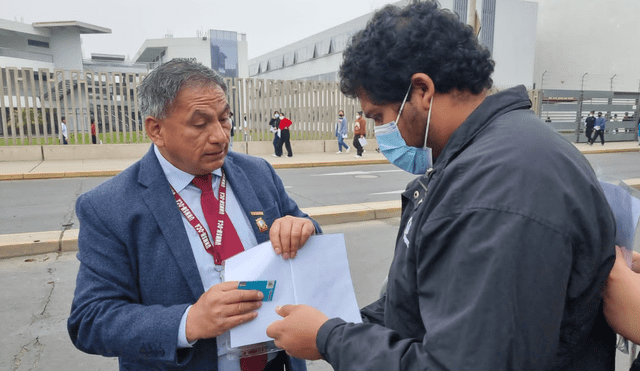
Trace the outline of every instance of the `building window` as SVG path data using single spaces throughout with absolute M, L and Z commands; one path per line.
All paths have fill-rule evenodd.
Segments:
M 45 48 L 49 48 L 49 44 L 48 42 L 40 41 L 36 40 L 28 39 L 28 45 L 33 46 Z

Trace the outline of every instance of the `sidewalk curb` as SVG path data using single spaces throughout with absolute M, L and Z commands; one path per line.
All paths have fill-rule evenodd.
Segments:
M 298 168 L 319 167 L 349 166 L 359 165 L 382 164 L 389 164 L 389 161 L 385 159 L 379 160 L 353 160 L 334 162 L 329 161 L 327 162 L 300 163 L 284 164 L 271 164 L 274 169 Z
M 640 152 L 640 148 L 623 148 L 621 149 L 589 149 L 581 151 L 583 155 L 594 154 L 618 153 L 635 152 Z
M 85 171 L 63 172 L 30 173 L 0 174 L 0 181 L 5 180 L 24 180 L 47 179 L 73 178 L 82 177 L 103 177 L 114 176 L 123 171 L 124 170 L 101 170 L 99 171 Z
M 0 259 L 34 255 L 49 253 L 74 251 L 78 251 L 78 228 L 62 231 L 50 231 L 0 235 Z M 401 200 L 391 201 L 331 206 L 305 208 L 301 210 L 308 214 L 321 225 L 328 225 L 388 218 L 399 217 L 401 209 Z

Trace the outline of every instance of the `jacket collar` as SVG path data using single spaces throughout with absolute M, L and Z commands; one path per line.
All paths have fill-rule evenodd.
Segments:
M 470 142 L 492 122 L 496 118 L 507 112 L 520 109 L 527 109 L 531 107 L 531 102 L 528 96 L 526 89 L 523 84 L 486 97 L 483 101 L 452 134 L 444 148 L 435 162 L 435 171 L 444 167 L 453 159 L 468 146 Z
M 180 212 L 177 207 L 166 177 L 154 152 L 153 145 L 140 162 L 140 169 L 138 177 L 138 182 L 147 189 L 142 192 L 142 198 L 156 221 L 178 266 L 186 280 L 195 299 L 199 298 L 204 292 L 202 281 L 199 275 L 195 259 L 189 247 L 189 240 L 182 223 Z

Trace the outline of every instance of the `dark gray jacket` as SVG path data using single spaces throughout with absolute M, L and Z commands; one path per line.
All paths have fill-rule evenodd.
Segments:
M 540 121 L 529 108 L 531 104 L 524 87 L 517 87 L 488 97 L 453 134 L 435 163 L 434 171 L 411 182 L 402 196 L 403 211 L 386 296 L 362 310 L 365 324 L 352 324 L 333 318 L 322 326 L 316 338 L 321 355 L 337 370 L 613 370 L 615 334 L 607 326 L 602 313 L 601 290 L 614 261 L 614 217 L 591 167 L 577 149 Z

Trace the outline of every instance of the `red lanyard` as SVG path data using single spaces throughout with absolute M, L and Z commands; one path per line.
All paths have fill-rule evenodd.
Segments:
M 223 170 L 219 190 L 218 199 L 219 203 L 218 214 L 216 219 L 216 232 L 213 244 L 205 228 L 187 204 L 171 185 L 171 189 L 179 209 L 194 229 L 200 238 L 206 251 L 214 257 L 214 263 L 217 265 L 222 265 L 222 260 L 220 254 L 220 247 L 222 244 L 222 239 L 224 224 L 224 218 L 226 206 L 226 178 Z M 210 230 L 213 226 L 209 226 Z

